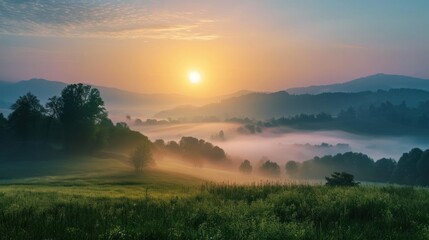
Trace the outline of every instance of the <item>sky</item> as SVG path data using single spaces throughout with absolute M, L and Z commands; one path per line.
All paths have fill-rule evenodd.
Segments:
M 214 96 L 245 89 L 256 91 L 276 91 L 294 87 L 341 82 L 377 73 L 387 73 L 429 78 L 429 1 L 425 0 L 348 0 L 312 0 L 237 0 L 195 0 L 83 1 L 48 0 L 42 1 L 20 1 L 0 0 L 0 80 L 16 81 L 34 78 L 42 78 L 70 83 L 81 82 L 118 88 L 136 92 L 151 93 L 175 93 L 198 96 Z M 192 70 L 201 73 L 202 81 L 196 85 L 189 82 L 188 75 Z

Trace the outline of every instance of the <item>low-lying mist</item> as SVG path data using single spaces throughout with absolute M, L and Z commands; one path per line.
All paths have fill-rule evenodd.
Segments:
M 239 173 L 237 164 L 229 165 L 217 165 L 211 164 L 206 161 L 202 162 L 201 164 L 195 165 L 192 160 L 188 161 L 183 161 L 183 159 L 173 155 L 166 155 L 161 158 L 157 158 L 155 168 L 165 171 L 179 173 L 192 176 L 203 179 L 216 182 L 233 183 L 251 183 L 263 181 L 273 181 L 269 177 L 260 175 L 256 173 L 248 175 Z M 283 175 L 283 180 L 285 179 Z
M 429 141 L 410 137 L 365 136 L 339 131 L 298 131 L 284 128 L 280 129 L 273 129 L 265 130 L 259 134 L 251 134 L 247 135 L 238 133 L 237 129 L 241 125 L 233 123 L 187 123 L 185 124 L 142 126 L 133 128 L 148 136 L 151 140 L 162 139 L 166 141 L 173 140 L 177 141 L 183 136 L 191 136 L 204 139 L 224 149 L 226 153 L 234 159 L 247 159 L 256 164 L 260 162 L 261 158 L 267 158 L 278 163 L 282 166 L 288 161 L 292 160 L 299 161 L 304 161 L 312 158 L 318 156 L 330 155 L 352 151 L 364 153 L 376 160 L 384 157 L 398 160 L 401 155 L 414 147 L 427 148 Z M 216 136 L 220 131 L 224 131 L 224 140 L 219 140 Z

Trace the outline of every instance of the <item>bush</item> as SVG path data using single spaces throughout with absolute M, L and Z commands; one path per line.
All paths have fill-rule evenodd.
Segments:
M 339 172 L 335 172 L 330 176 L 332 177 L 328 177 L 324 178 L 327 180 L 326 186 L 357 186 L 361 183 L 354 181 L 354 176 L 348 173 L 344 172 L 340 173 Z

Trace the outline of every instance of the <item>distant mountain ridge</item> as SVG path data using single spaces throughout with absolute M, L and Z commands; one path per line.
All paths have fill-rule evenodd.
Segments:
M 377 74 L 342 83 L 298 88 L 293 88 L 283 91 L 272 93 L 257 93 L 245 90 L 221 96 L 205 98 L 199 98 L 176 94 L 148 94 L 131 92 L 118 89 L 100 86 L 93 86 L 99 89 L 107 107 L 118 115 L 129 113 L 139 116 L 151 116 L 156 113 L 156 117 L 164 118 L 169 117 L 216 116 L 233 117 L 269 117 L 288 116 L 303 113 L 317 113 L 324 111 L 334 114 L 345 107 L 356 106 L 360 103 L 365 104 L 379 103 L 381 101 L 390 101 L 394 102 L 405 101 L 410 104 L 415 104 L 426 99 L 429 89 L 429 80 L 406 76 L 382 74 Z M 46 102 L 49 97 L 60 94 L 61 90 L 69 84 L 66 83 L 41 79 L 31 79 L 18 82 L 10 82 L 0 81 L 0 108 L 8 108 L 20 96 L 30 91 L 38 97 L 42 102 Z M 397 93 L 401 96 L 393 96 Z M 171 110 L 161 111 L 165 109 Z
M 92 85 L 100 90 L 101 95 L 107 106 L 122 106 L 138 108 L 157 108 L 158 111 L 164 108 L 170 108 L 179 105 L 193 104 L 197 103 L 202 105 L 228 98 L 250 93 L 250 91 L 244 90 L 221 96 L 202 98 L 193 97 L 177 94 L 148 94 L 132 92 L 114 88 Z M 65 88 L 68 84 L 63 82 L 46 80 L 47 79 L 32 79 L 16 82 L 12 82 L 0 81 L 0 108 L 5 108 L 5 106 L 10 106 L 18 97 L 30 92 L 37 96 L 42 102 L 46 102 L 51 97 L 60 94 L 63 88 Z
M 364 77 L 342 83 L 325 85 L 310 86 L 306 87 L 290 88 L 285 91 L 291 94 L 317 94 L 329 92 L 352 92 L 371 91 L 384 90 L 404 88 L 413 89 L 417 89 L 429 91 L 429 80 L 413 77 L 398 75 L 393 75 L 381 73 L 377 74 Z
M 247 117 L 259 119 L 267 119 L 275 117 L 288 117 L 300 114 L 317 114 L 323 112 L 335 115 L 340 111 L 352 107 L 369 107 L 371 104 L 376 105 L 388 101 L 394 104 L 400 104 L 403 102 L 410 106 L 417 106 L 420 102 L 429 101 L 429 92 L 415 89 L 392 89 L 387 91 L 383 90 L 379 90 L 375 92 L 369 91 L 353 93 L 336 92 L 332 93 L 293 95 L 284 91 L 272 93 L 253 93 L 238 97 L 230 98 L 217 103 L 210 104 L 200 107 L 195 107 L 177 108 L 157 113 L 154 117 L 161 118 L 187 118 L 189 119 L 201 117 L 219 117 L 217 118 Z

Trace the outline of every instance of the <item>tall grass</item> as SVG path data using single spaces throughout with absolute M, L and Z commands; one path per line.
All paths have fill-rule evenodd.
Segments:
M 165 199 L 152 198 L 150 193 L 142 192 L 141 198 L 114 197 L 116 198 L 21 190 L 13 191 L 0 191 L 0 239 L 191 239 L 429 239 L 429 192 L 423 189 L 396 187 L 374 187 L 369 186 L 348 188 L 333 188 L 322 186 L 267 184 L 242 185 L 222 184 L 204 184 L 187 196 L 177 197 L 173 195 Z

